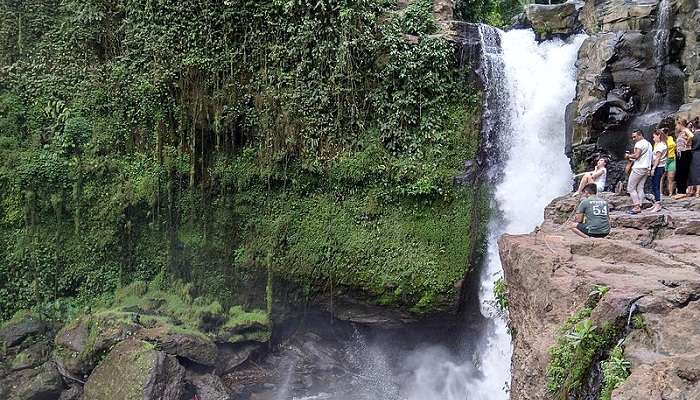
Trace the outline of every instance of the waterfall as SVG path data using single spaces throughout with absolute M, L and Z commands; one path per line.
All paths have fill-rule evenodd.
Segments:
M 487 107 L 497 107 L 489 113 L 507 113 L 506 123 L 498 123 L 502 132 L 484 132 L 489 137 L 497 137 L 499 157 L 504 157 L 493 165 L 497 172 L 489 174 L 494 178 L 496 210 L 491 220 L 487 254 L 481 277 L 480 291 L 481 313 L 488 321 L 477 348 L 477 365 L 481 373 L 467 388 L 466 398 L 477 400 L 492 400 L 507 399 L 510 380 L 511 339 L 507 328 L 506 319 L 496 307 L 493 291 L 494 282 L 503 275 L 498 249 L 497 240 L 504 233 L 528 233 L 543 221 L 543 210 L 552 199 L 569 191 L 571 186 L 571 173 L 568 160 L 564 153 L 565 107 L 575 96 L 575 63 L 578 51 L 586 36 L 578 35 L 566 42 L 555 40 L 538 44 L 531 30 L 514 30 L 501 34 L 501 57 L 486 57 L 491 79 L 502 84 L 486 86 L 487 99 L 493 99 L 495 89 L 500 100 L 485 103 Z
M 656 70 L 655 95 L 650 105 L 654 108 L 664 108 L 665 104 L 667 89 L 664 74 L 665 67 L 668 63 L 669 46 L 670 32 L 672 25 L 671 19 L 672 15 L 671 11 L 672 6 L 670 0 L 660 0 L 657 7 L 657 14 L 654 38 L 653 60 Z
M 479 74 L 484 84 L 484 111 L 482 121 L 481 153 L 487 156 L 479 162 L 488 172 L 488 182 L 494 193 L 487 252 L 481 272 L 479 290 L 480 313 L 483 324 L 469 325 L 465 320 L 465 328 L 456 334 L 463 336 L 463 348 L 457 350 L 427 343 L 399 355 L 392 364 L 388 355 L 397 348 L 388 341 L 371 344 L 359 333 L 345 351 L 350 354 L 348 370 L 359 371 L 356 377 L 348 379 L 349 389 L 332 388 L 328 391 L 294 399 L 313 400 L 328 399 L 343 400 L 505 400 L 509 397 L 510 373 L 512 347 L 507 325 L 507 316 L 497 309 L 493 293 L 493 284 L 503 273 L 496 240 L 504 233 L 530 233 L 543 219 L 543 210 L 552 199 L 569 191 L 572 179 L 569 161 L 565 155 L 565 107 L 575 97 L 575 65 L 578 50 L 586 36 L 580 35 L 572 37 L 566 42 L 558 39 L 537 44 L 534 32 L 527 30 L 513 30 L 505 33 L 487 26 L 481 26 L 479 30 L 482 47 Z M 490 207 L 484 204 L 475 206 Z

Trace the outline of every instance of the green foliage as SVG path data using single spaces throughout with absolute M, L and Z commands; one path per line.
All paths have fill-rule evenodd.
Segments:
M 246 311 L 241 306 L 235 306 L 225 310 L 218 301 L 202 297 L 191 299 L 192 287 L 178 282 L 167 289 L 149 289 L 149 285 L 142 281 L 135 281 L 129 285 L 116 291 L 115 300 L 102 307 L 93 307 L 92 312 L 96 314 L 115 312 L 134 312 L 170 318 L 178 324 L 181 328 L 204 332 L 213 332 L 220 328 L 231 328 L 240 329 L 254 325 L 265 327 L 269 325 L 269 320 L 265 311 L 261 310 Z
M 609 358 L 601 363 L 601 367 L 603 376 L 603 385 L 600 397 L 601 400 L 610 400 L 614 389 L 618 387 L 621 383 L 625 381 L 630 374 L 630 363 L 624 359 L 623 351 L 622 347 L 618 345 L 610 352 Z
M 250 227 L 252 241 L 246 243 L 238 261 L 245 265 L 264 264 L 264 260 L 270 259 L 276 274 L 310 283 L 318 290 L 328 292 L 332 286 L 336 290 L 360 288 L 379 303 L 405 305 L 417 312 L 425 312 L 449 299 L 454 293 L 454 283 L 463 277 L 468 267 L 472 238 L 464 235 L 470 228 L 473 199 L 476 195 L 465 191 L 453 200 L 421 205 L 405 202 L 381 206 L 376 205 L 377 193 L 367 192 L 340 201 L 324 194 L 301 198 L 293 197 L 274 198 L 263 204 L 257 215 L 274 215 L 275 219 L 267 217 L 256 219 Z M 476 202 L 486 203 L 483 198 L 477 198 Z
M 641 314 L 637 314 L 632 317 L 632 328 L 646 331 L 649 329 L 645 319 L 643 315 Z
M 507 285 L 504 278 L 500 277 L 495 283 L 494 286 L 493 291 L 496 301 L 497 306 L 503 311 L 508 310 L 508 300 L 507 296 L 508 292 Z
M 238 266 L 257 268 L 260 254 L 274 253 L 274 270 L 285 270 L 292 261 L 301 282 L 320 291 L 330 282 L 367 289 L 380 301 L 397 302 L 425 311 L 441 301 L 468 267 L 470 212 L 475 190 L 456 191 L 451 179 L 475 153 L 478 100 L 455 65 L 454 52 L 432 17 L 432 1 L 420 0 L 399 11 L 396 5 L 374 0 L 302 2 L 252 1 L 35 0 L 0 3 L 0 319 L 9 318 L 16 310 L 67 299 L 78 307 L 135 280 L 193 280 L 196 295 L 215 294 L 226 310 L 248 272 Z M 367 243 L 371 251 L 358 250 Z
M 589 296 L 595 298 L 599 300 L 600 299 L 609 291 L 609 287 L 603 284 L 596 284 L 593 289 L 589 294 Z
M 619 330 L 616 326 L 610 323 L 606 323 L 601 326 L 594 325 L 590 319 L 590 315 L 600 299 L 599 290 L 594 290 L 586 305 L 580 309 L 564 323 L 560 329 L 556 344 L 550 350 L 550 361 L 547 367 L 547 388 L 550 393 L 557 398 L 565 399 L 575 395 L 583 386 L 587 380 L 591 369 L 600 357 L 615 343 Z

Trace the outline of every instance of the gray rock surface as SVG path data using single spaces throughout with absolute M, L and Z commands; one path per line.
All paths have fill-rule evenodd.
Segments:
M 10 322 L 0 330 L 0 345 L 4 345 L 6 347 L 11 347 L 19 345 L 26 337 L 40 335 L 46 333 L 49 327 L 42 321 L 33 316 L 29 315 L 26 317 Z
M 567 36 L 578 32 L 582 30 L 582 26 L 579 20 L 579 11 L 584 5 L 583 1 L 569 1 L 559 4 L 531 4 L 526 7 L 525 11 L 525 15 L 529 24 L 537 34 L 539 39 L 547 39 L 556 36 Z
M 196 395 L 199 400 L 230 400 L 231 396 L 228 389 L 219 376 L 207 373 L 199 373 L 192 371 L 187 371 L 185 381 L 186 379 L 187 384 L 193 388 Z
M 630 146 L 629 135 L 633 129 L 642 129 L 649 138 L 652 130 L 685 103 L 692 103 L 700 92 L 698 67 L 699 51 L 697 37 L 700 15 L 697 2 L 690 0 L 671 0 L 667 3 L 656 0 L 588 0 L 577 17 L 590 36 L 582 46 L 577 63 L 577 95 L 567 109 L 567 153 L 571 158 L 572 167 L 578 172 L 589 169 L 600 155 L 612 159 L 608 177 L 608 189 L 612 189 L 618 182 L 624 180 L 624 151 Z M 670 10 L 667 24 L 662 24 L 659 15 L 662 9 Z M 688 107 L 691 109 L 678 113 L 694 117 L 698 107 Z M 671 4 L 669 8 L 663 8 L 660 4 Z
M 217 348 L 213 341 L 203 334 L 195 332 L 184 332 L 173 331 L 169 326 L 161 326 L 139 331 L 136 336 L 150 342 L 157 344 L 159 349 L 169 354 L 182 357 L 206 366 L 215 366 L 217 358 Z
M 64 388 L 62 380 L 55 365 L 51 362 L 47 362 L 34 369 L 25 369 L 10 375 L 6 378 L 5 383 L 9 387 L 7 400 L 57 400 Z

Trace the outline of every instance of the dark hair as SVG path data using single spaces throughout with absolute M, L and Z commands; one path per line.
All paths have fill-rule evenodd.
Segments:
M 597 185 L 593 183 L 586 185 L 583 189 L 583 191 L 588 193 L 591 194 L 597 194 Z
M 600 161 L 600 160 L 604 161 L 606 166 L 607 166 L 608 162 L 608 159 L 605 157 L 601 157 L 597 160 Z
M 654 133 L 655 136 L 659 136 L 660 141 L 664 143 L 665 143 L 667 139 L 667 135 L 663 129 L 657 129 Z

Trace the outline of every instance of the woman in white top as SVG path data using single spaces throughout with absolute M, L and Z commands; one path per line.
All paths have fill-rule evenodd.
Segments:
M 655 205 L 649 210 L 652 212 L 657 212 L 661 210 L 661 178 L 663 177 L 667 160 L 667 136 L 662 129 L 657 129 L 653 135 L 654 144 L 653 151 L 653 158 L 652 167 L 649 173 L 652 178 L 652 189 L 655 199 Z
M 607 161 L 604 157 L 597 160 L 596 165 L 593 171 L 584 173 L 581 176 L 581 180 L 578 189 L 577 193 L 582 195 L 584 186 L 592 183 L 596 184 L 598 192 L 599 193 L 603 191 L 605 187 L 607 176 Z

